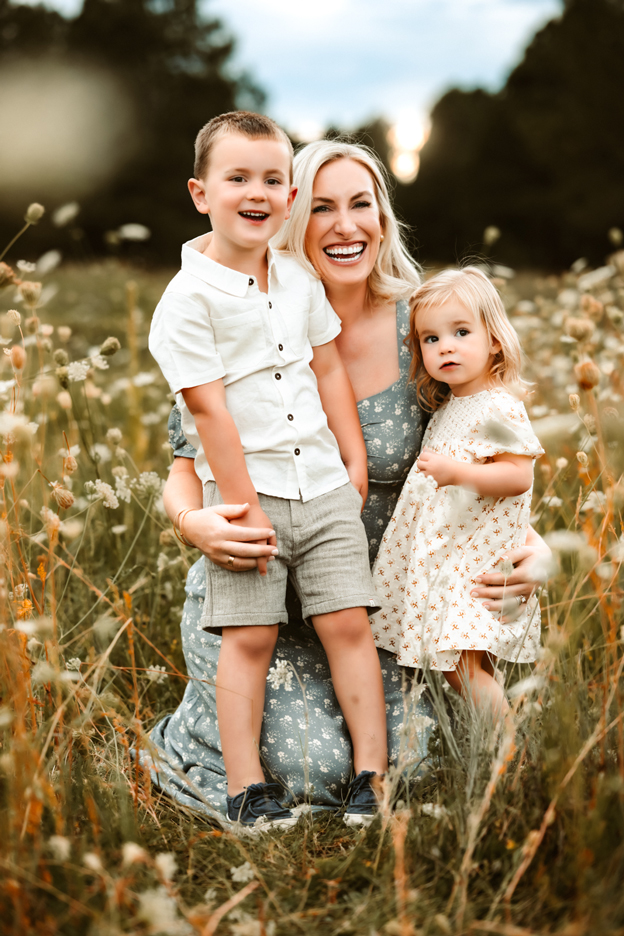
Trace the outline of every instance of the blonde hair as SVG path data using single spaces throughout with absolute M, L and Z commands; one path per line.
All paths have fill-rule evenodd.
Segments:
M 365 146 L 337 140 L 323 140 L 308 144 L 296 153 L 294 161 L 294 184 L 298 190 L 289 219 L 271 242 L 274 249 L 285 251 L 296 257 L 305 268 L 318 278 L 318 274 L 307 256 L 305 248 L 305 237 L 311 213 L 314 182 L 319 171 L 325 165 L 339 159 L 351 159 L 366 168 L 372 178 L 384 237 L 368 281 L 368 298 L 373 301 L 405 299 L 421 282 L 420 268 L 411 257 L 404 240 L 403 226 L 396 217 L 391 206 L 386 171 L 375 154 Z
M 518 337 L 508 318 L 500 296 L 494 285 L 481 270 L 471 265 L 459 270 L 446 270 L 433 277 L 418 288 L 410 298 L 410 326 L 407 340 L 412 356 L 409 379 L 416 382 L 418 400 L 425 411 L 434 412 L 450 394 L 448 385 L 432 378 L 424 367 L 416 323 L 417 312 L 435 308 L 454 298 L 463 304 L 485 326 L 490 342 L 498 341 L 501 347 L 492 360 L 489 376 L 493 384 L 505 387 L 513 392 L 526 393 L 531 385 L 520 377 L 523 355 Z
M 290 139 L 277 123 L 267 116 L 245 111 L 233 111 L 216 116 L 203 126 L 196 137 L 195 144 L 194 178 L 200 180 L 205 177 L 208 167 L 210 154 L 217 139 L 228 133 L 238 133 L 250 139 L 271 139 L 285 142 L 289 150 L 290 158 L 290 175 L 292 183 L 292 170 L 293 148 Z

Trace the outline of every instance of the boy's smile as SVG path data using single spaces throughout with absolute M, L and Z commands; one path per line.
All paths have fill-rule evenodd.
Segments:
M 205 177 L 201 180 L 189 180 L 189 189 L 196 207 L 202 213 L 209 214 L 213 232 L 205 252 L 211 259 L 230 267 L 245 272 L 249 260 L 264 256 L 269 241 L 288 217 L 296 191 L 290 184 L 291 158 L 287 144 L 282 140 L 269 138 L 251 139 L 239 133 L 226 133 L 216 140 L 211 151 Z

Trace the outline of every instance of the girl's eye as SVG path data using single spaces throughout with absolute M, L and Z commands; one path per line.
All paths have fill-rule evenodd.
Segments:
M 429 343 L 433 343 L 437 341 L 438 340 L 437 336 L 432 335 L 425 337 L 424 342 L 425 344 Z
M 465 328 L 461 328 L 459 329 L 458 329 L 456 334 L 460 336 L 460 337 L 464 337 L 469 334 L 469 330 Z
M 230 181 L 235 182 L 244 182 L 244 177 L 240 176 L 235 176 L 237 177 L 232 177 Z

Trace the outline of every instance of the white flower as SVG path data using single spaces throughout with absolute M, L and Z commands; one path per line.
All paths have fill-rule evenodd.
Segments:
M 69 839 L 63 836 L 57 835 L 52 835 L 48 841 L 48 844 L 55 858 L 59 861 L 67 861 L 71 852 L 71 844 Z
M 267 681 L 273 689 L 277 689 L 283 684 L 286 691 L 293 691 L 292 682 L 294 674 L 290 664 L 285 659 L 277 659 L 275 667 L 271 667 L 267 677 Z
M 94 872 L 101 872 L 103 869 L 102 863 L 100 858 L 95 852 L 88 852 L 83 855 L 83 864 L 90 870 Z
M 52 223 L 57 227 L 62 227 L 74 220 L 80 209 L 78 202 L 70 202 L 58 207 L 52 214 Z
M 40 515 L 46 526 L 51 531 L 57 531 L 61 524 L 60 517 L 46 506 L 43 506 L 40 511 Z
M 33 273 L 36 269 L 36 264 L 23 260 L 18 260 L 16 265 L 19 270 L 24 273 Z
M 107 483 L 98 478 L 96 481 L 91 483 L 97 498 L 101 498 L 104 506 L 111 509 L 115 509 L 119 507 L 119 502 L 117 497 L 111 486 Z M 86 484 L 84 488 L 88 488 Z
M 127 477 L 115 477 L 115 492 L 119 500 L 130 504 L 132 496 L 130 487 L 127 478 Z
M 42 255 L 37 261 L 36 268 L 38 275 L 43 276 L 49 273 L 57 267 L 60 263 L 63 255 L 57 250 L 49 250 Z
M 512 699 L 538 691 L 543 688 L 546 683 L 546 677 L 538 675 L 532 675 L 516 683 L 507 690 L 508 697 Z
M 165 667 L 161 665 L 155 665 L 146 670 L 146 675 L 150 681 L 159 684 L 165 681 L 168 675 Z
M 126 532 L 128 528 L 126 524 L 119 524 L 115 525 L 111 528 L 111 532 L 115 535 L 119 536 Z M 118 490 L 117 492 L 118 496 L 119 494 Z
M 441 805 L 433 803 L 423 803 L 420 808 L 422 814 L 430 816 L 436 819 L 441 819 L 448 815 L 448 811 Z
M 82 661 L 77 657 L 73 657 L 68 660 L 65 665 L 67 670 L 79 672 L 81 665 Z
M 173 878 L 177 869 L 177 862 L 174 854 L 170 853 L 160 853 L 156 855 L 154 862 L 159 873 L 165 881 L 170 882 Z
M 542 502 L 545 507 L 551 508 L 555 508 L 562 507 L 563 503 L 562 499 L 554 495 L 549 495 L 551 496 L 544 497 Z
M 90 358 L 90 362 L 92 366 L 99 370 L 105 370 L 109 368 L 109 363 L 106 357 L 100 354 L 96 354 Z
M 217 892 L 216 888 L 212 887 L 208 888 L 204 894 L 204 900 L 206 903 L 210 903 L 214 901 L 217 896 Z
M 164 482 L 155 471 L 142 472 L 139 477 L 131 482 L 131 487 L 140 495 L 148 497 L 160 496 L 164 487 Z
M 128 223 L 119 227 L 116 233 L 119 238 L 123 240 L 134 241 L 143 241 L 149 239 L 151 235 L 151 231 L 144 225 L 136 223 Z
M 175 900 L 170 896 L 163 886 L 146 891 L 139 895 L 139 908 L 137 916 L 148 926 L 148 934 L 167 934 L 167 936 L 176 936 L 195 932 L 187 923 L 178 916 Z
M 255 873 L 250 863 L 247 861 L 240 866 L 230 868 L 230 872 L 232 880 L 237 883 L 246 883 L 254 879 Z
M 142 862 L 148 857 L 146 852 L 142 847 L 135 843 L 131 842 L 125 842 L 122 847 L 122 859 L 124 865 L 130 865 L 137 862 Z
M 68 366 L 67 374 L 68 378 L 71 382 L 77 382 L 84 381 L 88 374 L 90 367 L 90 363 L 87 361 L 78 361 L 74 362 L 71 362 Z
M 562 458 L 557 459 L 555 463 L 557 469 L 561 471 L 561 470 L 565 469 L 568 465 L 568 460 L 564 457 L 560 457 Z

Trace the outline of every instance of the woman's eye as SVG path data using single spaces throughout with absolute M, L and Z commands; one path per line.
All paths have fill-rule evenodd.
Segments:
M 370 207 L 370 202 L 366 201 L 360 201 L 356 203 L 355 202 L 354 208 L 366 208 Z
M 313 208 L 311 213 L 316 214 L 329 211 L 329 207 L 325 205 L 320 205 Z

